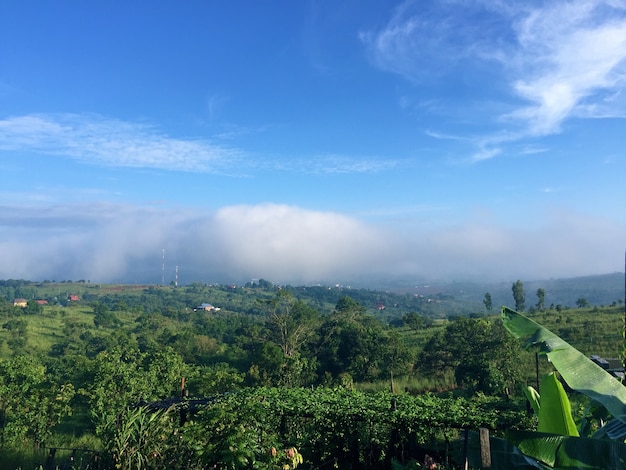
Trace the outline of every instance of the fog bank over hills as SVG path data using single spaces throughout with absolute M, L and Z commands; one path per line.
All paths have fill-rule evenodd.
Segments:
M 257 277 L 281 284 L 301 285 L 314 283 L 333 284 L 338 283 L 377 287 L 407 279 L 406 285 L 456 280 L 490 282 L 573 277 L 617 272 L 623 269 L 623 226 L 603 219 L 557 214 L 548 221 L 523 229 L 497 224 L 478 216 L 437 225 L 396 220 L 383 222 L 332 211 L 313 210 L 291 205 L 269 204 L 226 206 L 214 211 L 168 207 L 141 207 L 123 204 L 99 203 L 78 203 L 58 206 L 5 206 L 0 208 L 0 279 L 76 280 L 83 279 L 103 283 L 170 283 L 175 279 L 177 266 L 179 282 L 240 283 Z

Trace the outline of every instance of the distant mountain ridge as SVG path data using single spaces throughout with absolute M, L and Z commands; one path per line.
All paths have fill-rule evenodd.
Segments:
M 619 272 L 609 274 L 585 276 L 581 277 L 526 281 L 522 279 L 525 295 L 525 303 L 527 310 L 538 302 L 537 290 L 541 288 L 545 290 L 545 305 L 547 309 L 550 305 L 575 308 L 578 299 L 583 298 L 591 305 L 599 306 L 603 305 L 607 306 L 625 300 L 625 274 Z M 415 291 L 445 292 L 453 296 L 459 302 L 466 304 L 471 309 L 480 310 L 486 293 L 490 294 L 494 308 L 504 305 L 513 307 L 512 285 L 516 280 L 486 283 L 467 281 L 457 281 L 414 287 Z
M 413 282 L 406 280 L 388 280 L 370 283 L 369 287 L 342 285 L 331 283 L 323 283 L 305 286 L 291 286 L 298 295 L 318 303 L 322 298 L 330 309 L 343 294 L 354 298 L 367 308 L 376 312 L 377 316 L 390 318 L 400 316 L 411 310 L 418 311 L 433 317 L 445 317 L 451 315 L 463 315 L 486 312 L 484 302 L 486 292 L 490 294 L 494 313 L 503 305 L 511 307 L 515 306 L 512 291 L 512 285 L 516 280 L 493 282 L 465 281 Z M 536 305 L 538 300 L 536 293 L 540 288 L 545 290 L 544 307 L 576 308 L 578 299 L 584 299 L 589 306 L 607 306 L 624 303 L 625 297 L 625 275 L 618 273 L 585 276 L 579 277 L 526 281 L 522 279 L 525 295 L 525 306 L 527 310 Z M 3 295 L 10 302 L 18 293 L 23 297 L 33 298 L 37 295 L 33 289 L 38 282 L 9 280 L 0 282 L 5 287 Z M 65 281 L 54 288 L 65 286 L 64 292 L 77 291 L 94 295 L 97 291 L 93 290 L 96 285 L 83 281 Z M 121 284 L 119 288 L 130 287 L 149 288 L 149 285 Z M 13 290 L 10 286 L 16 287 L 23 284 L 27 290 Z M 271 287 L 271 282 L 263 281 Z

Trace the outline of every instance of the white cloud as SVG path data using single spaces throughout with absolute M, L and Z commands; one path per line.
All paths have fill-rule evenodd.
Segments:
M 476 23 L 468 20 L 469 16 L 464 16 L 470 9 L 465 5 L 452 2 L 419 2 L 408 0 L 399 6 L 386 26 L 378 31 L 362 31 L 359 35 L 360 40 L 364 43 L 371 60 L 379 68 L 401 75 L 411 81 L 418 82 L 440 76 L 448 72 L 461 60 L 469 56 L 479 41 L 483 41 L 486 30 Z
M 501 153 L 501 149 L 492 147 L 493 148 L 481 148 L 480 150 L 473 154 L 471 160 L 476 162 L 478 161 L 487 160 L 493 158 L 497 156 Z
M 399 7 L 384 28 L 361 33 L 360 37 L 366 47 L 372 61 L 379 68 L 402 76 L 419 85 L 441 75 L 478 73 L 485 76 L 477 82 L 482 95 L 486 83 L 499 90 L 510 90 L 508 111 L 490 115 L 474 102 L 467 102 L 486 124 L 500 123 L 494 137 L 473 137 L 476 142 L 494 141 L 493 147 L 482 147 L 474 156 L 473 161 L 491 158 L 500 152 L 499 143 L 557 133 L 567 118 L 626 117 L 626 99 L 622 96 L 626 81 L 626 3 L 608 0 L 507 3 L 499 2 L 459 2 L 455 1 L 421 2 L 407 0 Z M 503 131 L 510 136 L 504 141 L 498 140 Z M 495 63 L 500 63 L 500 70 L 492 68 Z
M 142 167 L 184 171 L 218 172 L 233 165 L 233 161 L 240 156 L 240 152 L 212 144 L 208 141 L 173 138 L 161 133 L 153 127 L 146 124 L 126 122 L 91 114 L 63 114 L 47 115 L 38 114 L 6 118 L 0 121 L 0 150 L 9 151 L 32 152 L 43 154 L 65 156 L 93 163 L 126 167 Z
M 515 112 L 511 115 L 529 122 L 529 130 L 532 134 L 541 135 L 557 132 L 562 122 L 569 116 L 594 117 L 593 108 L 587 105 L 597 100 L 604 101 L 604 109 L 608 106 L 601 91 L 611 90 L 615 94 L 624 87 L 626 76 L 626 6 L 602 1 L 589 2 L 557 2 L 529 12 L 515 27 L 520 47 L 518 53 L 519 77 L 513 84 L 514 90 L 532 104 Z M 626 117 L 626 108 L 615 109 L 614 113 Z
M 247 170 L 262 169 L 318 174 L 372 173 L 386 170 L 397 165 L 395 160 L 386 158 L 352 157 L 337 155 L 314 155 L 307 158 L 275 159 L 251 154 L 235 148 L 216 145 L 207 140 L 174 138 L 164 134 L 155 127 L 148 124 L 111 119 L 92 114 L 34 114 L 0 119 L 0 151 L 59 156 L 95 164 L 119 167 L 151 168 L 174 171 L 185 171 L 243 176 Z M 235 131 L 229 138 L 236 136 Z
M 382 228 L 339 213 L 314 211 L 292 206 L 270 204 L 225 207 L 213 213 L 108 204 L 78 204 L 65 206 L 0 206 L 0 278 L 51 279 L 88 279 L 92 281 L 160 282 L 162 249 L 166 249 L 166 282 L 173 280 L 175 265 L 180 267 L 180 281 L 234 282 L 261 277 L 278 282 L 301 283 L 322 281 L 341 282 L 363 282 L 396 277 L 430 279 L 472 278 L 481 280 L 540 279 L 615 272 L 622 268 L 624 225 L 588 215 L 559 212 L 538 216 L 535 228 L 524 231 L 510 229 L 486 218 L 464 221 L 445 227 L 403 229 L 401 224 Z
M 216 240 L 229 264 L 236 272 L 261 273 L 274 279 L 289 279 L 310 280 L 330 277 L 348 277 L 373 265 L 379 265 L 389 248 L 387 240 L 383 233 L 352 218 L 335 213 L 312 211 L 290 206 L 267 204 L 254 206 L 233 206 L 220 209 L 213 220 Z
M 312 158 L 305 159 L 299 158 L 295 159 L 288 164 L 288 168 L 292 171 L 314 174 L 351 174 L 376 173 L 396 167 L 399 163 L 397 160 L 385 158 L 370 158 L 366 157 L 356 158 L 351 158 L 339 155 L 319 155 Z

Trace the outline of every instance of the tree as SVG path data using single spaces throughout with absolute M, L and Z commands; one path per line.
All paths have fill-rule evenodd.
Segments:
M 363 381 L 377 379 L 384 373 L 385 364 L 391 364 L 386 359 L 387 355 L 392 354 L 388 348 L 390 343 L 389 336 L 379 321 L 374 317 L 365 315 L 366 309 L 353 299 L 349 297 L 343 297 L 338 301 L 332 314 L 327 317 L 320 329 L 320 341 L 318 345 L 318 356 L 320 363 L 320 372 L 327 374 L 335 379 L 347 373 L 356 381 Z
M 585 308 L 589 307 L 589 302 L 584 298 L 578 298 L 576 302 L 577 307 L 583 309 L 581 308 Z
M 10 338 L 6 341 L 14 354 L 16 354 L 26 347 L 27 339 L 27 323 L 24 319 L 12 318 L 2 325 L 2 328 L 8 330 L 10 333 Z
M 270 318 L 273 328 L 277 336 L 276 341 L 281 348 L 285 357 L 291 357 L 295 355 L 306 341 L 309 340 L 314 331 L 319 316 L 317 311 L 309 307 L 301 301 L 294 298 L 289 291 L 279 290 L 274 298 L 266 302 L 266 306 L 269 308 Z
M 525 295 L 522 280 L 517 280 L 512 286 L 513 297 L 515 302 L 515 309 L 518 311 L 524 311 L 525 307 Z
M 487 292 L 485 294 L 483 302 L 487 311 L 490 312 L 492 311 L 493 307 L 492 301 L 491 294 Z
M 170 348 L 154 353 L 142 353 L 131 345 L 114 347 L 97 355 L 91 366 L 91 378 L 85 394 L 88 398 L 91 416 L 97 435 L 102 437 L 109 427 L 127 407 L 143 400 L 147 401 L 172 397 L 179 389 L 182 377 L 188 376 L 189 368 L 184 362 L 181 356 Z
M 17 356 L 7 360 L 0 360 L 0 448 L 8 444 L 22 444 L 24 439 L 29 438 L 37 444 L 43 443 L 50 434 L 53 426 L 57 424 L 63 416 L 70 413 L 69 401 L 74 397 L 74 387 L 70 384 L 58 385 L 50 382 L 46 369 L 38 360 L 32 357 Z
M 520 346 L 510 338 L 500 322 L 494 322 L 484 319 L 459 318 L 448 325 L 446 329 L 437 333 L 428 341 L 419 357 L 419 367 L 422 372 L 428 374 L 442 374 L 448 371 L 453 371 L 458 385 L 472 392 L 480 391 L 490 393 L 504 392 L 506 388 L 514 385 L 521 376 L 519 356 L 521 352 Z
M 546 293 L 544 288 L 539 288 L 536 293 L 538 300 L 536 306 L 538 310 L 544 310 L 545 308 L 545 297 Z
M 93 305 L 94 315 L 94 325 L 98 328 L 102 327 L 107 328 L 113 328 L 120 325 L 121 322 L 116 317 L 104 304 L 96 301 Z
M 431 325 L 433 321 L 429 318 L 423 316 L 418 313 L 414 312 L 409 312 L 403 316 L 402 320 L 402 324 L 416 331 L 423 329 Z
M 288 386 L 299 386 L 304 385 L 311 380 L 311 375 L 317 366 L 308 354 L 302 354 L 307 345 L 312 342 L 317 330 L 320 320 L 319 313 L 301 301 L 294 298 L 290 291 L 284 290 L 278 290 L 274 298 L 261 302 L 269 313 L 269 336 L 273 344 L 283 353 L 278 356 L 271 344 L 267 344 L 259 350 L 257 366 L 260 368 L 259 377 L 269 379 L 269 384 Z
M 396 330 L 386 331 L 387 335 L 384 344 L 384 353 L 383 351 L 384 360 L 382 363 L 382 372 L 386 377 L 388 373 L 393 373 L 394 376 L 402 375 L 412 371 L 415 362 L 417 358 L 418 350 L 410 347 L 405 340 L 405 337 Z
M 27 306 L 23 309 L 23 313 L 29 315 L 38 315 L 42 313 L 43 311 L 43 306 L 39 304 L 36 300 L 30 300 L 27 302 Z

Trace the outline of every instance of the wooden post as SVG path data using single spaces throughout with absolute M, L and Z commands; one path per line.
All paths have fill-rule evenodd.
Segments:
M 44 468 L 48 469 L 53 468 L 53 464 L 55 456 L 57 449 L 55 448 L 50 448 L 46 461 L 46 467 Z
M 536 382 L 536 390 L 539 391 L 540 387 L 539 368 L 539 356 L 537 352 L 535 354 L 535 362 Z
M 463 470 L 469 470 L 468 452 L 469 438 L 469 430 L 465 428 L 464 433 L 463 455 Z
M 480 446 L 481 458 L 481 469 L 487 469 L 491 468 L 491 454 L 490 449 L 489 430 L 486 428 L 480 428 L 479 431 Z
M 181 403 L 180 410 L 180 418 L 179 422 L 181 427 L 186 423 L 187 419 L 187 411 L 185 403 Z M 185 377 L 182 377 L 181 382 L 181 399 L 185 399 L 188 395 L 188 391 L 185 387 Z

